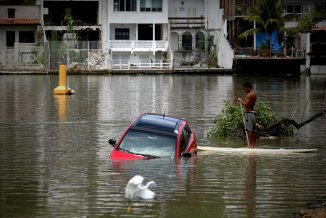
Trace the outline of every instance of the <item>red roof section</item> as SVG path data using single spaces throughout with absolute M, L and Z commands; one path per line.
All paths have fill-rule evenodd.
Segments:
M 30 19 L 14 18 L 9 18 L 5 19 L 0 19 L 0 25 L 40 25 L 41 23 L 40 19 Z
M 317 27 L 310 30 L 313 32 L 326 31 L 326 26 L 321 26 L 323 27 Z

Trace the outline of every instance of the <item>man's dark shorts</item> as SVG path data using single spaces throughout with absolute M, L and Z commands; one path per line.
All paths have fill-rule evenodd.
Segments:
M 247 131 L 256 131 L 256 113 L 254 112 L 245 112 L 244 116 L 245 118 L 245 127 Z

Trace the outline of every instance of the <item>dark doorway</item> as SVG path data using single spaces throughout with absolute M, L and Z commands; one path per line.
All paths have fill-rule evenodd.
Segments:
M 187 32 L 183 34 L 182 37 L 182 48 L 186 50 L 192 50 L 192 35 L 189 33 Z
M 7 31 L 6 34 L 6 46 L 9 47 L 14 47 L 15 41 L 15 31 Z
M 155 24 L 155 40 L 162 40 L 162 25 L 160 24 Z
M 139 24 L 138 27 L 138 40 L 153 40 L 153 25 L 151 24 Z

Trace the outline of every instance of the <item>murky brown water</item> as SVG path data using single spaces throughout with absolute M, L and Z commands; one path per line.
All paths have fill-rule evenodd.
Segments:
M 134 117 L 143 112 L 162 112 L 187 118 L 196 133 L 200 145 L 209 146 L 242 146 L 246 142 L 235 142 L 215 144 L 207 139 L 206 135 L 213 125 L 213 119 L 223 108 L 225 100 L 235 101 L 238 96 L 244 96 L 241 86 L 245 80 L 253 80 L 259 98 L 270 104 L 280 117 L 290 117 L 294 114 L 294 119 L 300 121 L 325 108 L 325 77 L 277 78 L 267 77 L 219 76 L 212 75 L 194 76 L 169 75 L 103 76 L 68 76 L 69 86 L 77 92 L 74 96 L 53 96 L 53 90 L 58 84 L 57 76 L 32 76 L 15 75 L 0 77 L 0 217 L 180 217 L 290 217 L 298 209 L 326 195 L 326 179 L 325 116 L 321 117 L 297 131 L 295 137 L 275 140 L 258 140 L 258 146 L 272 147 L 283 146 L 308 148 L 319 148 L 320 152 L 313 154 L 279 155 L 228 155 L 201 153 L 193 161 L 164 159 L 129 162 L 112 162 L 107 158 L 112 148 L 106 141 L 110 138 L 118 138 Z M 146 181 L 153 180 L 158 184 L 153 189 L 157 194 L 154 200 L 137 200 L 132 203 L 133 211 L 127 214 L 127 201 L 124 197 L 124 188 L 128 180 L 137 173 L 143 175 Z

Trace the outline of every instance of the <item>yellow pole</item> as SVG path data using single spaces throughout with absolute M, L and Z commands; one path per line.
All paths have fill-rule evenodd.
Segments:
M 66 65 L 59 65 L 59 86 L 65 86 L 66 88 L 66 80 L 67 82 L 66 73 Z
M 74 94 L 74 90 L 71 89 L 66 86 L 67 81 L 66 70 L 66 65 L 59 65 L 59 86 L 54 89 L 54 94 L 57 95 L 61 95 Z

